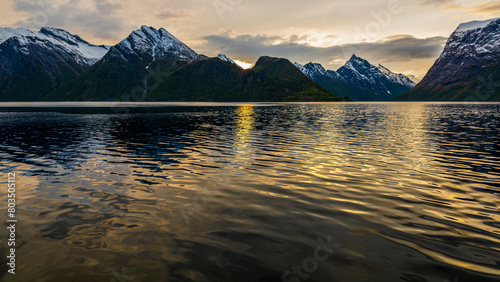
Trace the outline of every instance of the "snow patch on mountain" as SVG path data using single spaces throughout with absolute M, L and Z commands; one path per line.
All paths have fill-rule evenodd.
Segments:
M 15 40 L 20 46 L 20 51 L 27 55 L 29 54 L 29 44 L 36 44 L 40 46 L 51 46 L 51 48 L 67 53 L 75 58 L 78 63 L 90 66 L 92 65 L 102 58 L 109 51 L 109 46 L 100 45 L 102 46 L 94 45 L 82 39 L 78 35 L 74 35 L 62 29 L 48 28 L 44 27 L 40 31 L 36 32 L 21 28 L 0 28 L 0 44 L 7 44 L 9 39 L 15 38 Z
M 425 89 L 443 89 L 452 85 L 468 81 L 473 77 L 479 77 L 482 73 L 484 68 L 497 63 L 500 57 L 500 18 L 497 18 L 484 21 L 477 21 L 460 24 L 458 28 L 449 37 L 442 53 L 416 88 L 414 94 Z
M 417 85 L 417 78 L 411 78 L 403 74 L 395 73 L 381 65 L 376 66 L 361 58 L 354 55 L 345 64 L 336 71 L 330 70 L 326 70 L 321 64 L 311 63 L 304 65 L 297 63 L 294 64 L 301 72 L 313 80 L 321 84 L 325 87 L 332 89 L 345 89 L 341 91 L 362 91 L 364 96 L 353 97 L 353 99 L 381 100 L 390 98 L 397 94 L 400 94 L 411 89 Z
M 412 88 L 418 83 L 417 79 L 413 76 L 407 76 L 403 74 L 394 73 L 385 67 L 380 64 L 379 63 L 378 70 L 380 71 L 391 81 L 395 83 L 396 83 Z
M 327 71 L 321 64 L 315 63 L 309 63 L 305 65 L 302 65 L 296 62 L 293 64 L 303 73 L 307 76 L 314 80 L 316 78 L 322 76 L 336 77 L 336 73 L 333 71 Z
M 374 84 L 383 77 L 392 82 L 411 88 L 415 86 L 418 82 L 416 78 L 412 75 L 413 79 L 403 74 L 394 73 L 382 65 L 374 66 L 367 61 L 355 55 L 353 55 L 349 61 L 347 61 L 345 65 L 336 71 L 330 70 L 326 70 L 321 64 L 315 63 L 311 63 L 304 65 L 297 63 L 294 64 L 300 71 L 313 80 L 321 76 L 325 76 L 345 81 L 353 80 L 353 78 L 360 80 L 367 81 Z
M 455 31 L 455 33 L 461 32 L 465 32 L 471 30 L 482 29 L 492 22 L 500 19 L 500 18 L 493 18 L 495 19 L 491 19 L 483 21 L 473 21 L 465 23 L 460 24 L 458 27 Z
M 441 57 L 446 56 L 450 56 L 454 55 L 450 51 L 474 57 L 480 57 L 486 54 L 499 51 L 500 49 L 500 34 L 499 30 L 500 24 L 500 18 L 499 18 L 489 20 L 480 22 L 482 27 L 474 29 L 460 29 L 460 27 L 452 34 L 448 40 L 447 45 Z
M 4 42 L 10 38 L 16 36 L 35 36 L 36 33 L 26 29 L 22 28 L 0 28 L 0 44 Z
M 186 61 L 192 61 L 200 57 L 197 53 L 163 28 L 157 29 L 143 25 L 141 28 L 131 33 L 128 37 L 112 48 L 120 53 L 120 54 L 124 60 L 128 61 L 131 56 L 137 56 L 142 60 L 144 56 L 150 57 L 154 60 L 161 57 L 168 58 L 174 58 Z
M 229 58 L 224 54 L 220 54 L 216 56 L 218 57 L 216 58 L 218 58 L 224 61 L 228 62 L 232 64 L 236 64 L 233 60 Z

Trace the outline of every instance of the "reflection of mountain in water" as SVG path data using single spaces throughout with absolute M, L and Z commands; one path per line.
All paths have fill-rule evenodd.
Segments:
M 436 159 L 440 164 L 441 168 L 450 178 L 459 179 L 458 175 L 464 179 L 470 179 L 479 174 L 486 174 L 499 175 L 500 169 L 498 162 L 500 155 L 498 137 L 500 134 L 499 119 L 493 117 L 498 114 L 498 106 L 490 104 L 480 104 L 474 105 L 474 110 L 470 110 L 466 105 L 448 105 L 444 104 L 437 107 L 429 108 L 427 116 L 438 118 L 427 118 L 427 130 L 432 139 L 441 141 L 436 143 L 440 148 L 434 152 L 427 152 L 440 156 Z M 497 188 L 494 192 L 485 186 L 492 186 L 500 187 L 500 184 L 485 178 L 482 184 L 474 181 L 474 189 L 480 191 L 485 191 L 491 193 L 500 193 Z M 465 180 L 463 184 L 471 183 L 472 181 Z

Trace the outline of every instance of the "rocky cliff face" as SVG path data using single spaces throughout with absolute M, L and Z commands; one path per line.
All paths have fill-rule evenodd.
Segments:
M 439 101 L 453 100 L 464 101 L 500 100 L 500 88 L 497 84 L 499 80 L 498 68 L 500 61 L 500 18 L 483 21 L 477 21 L 461 24 L 449 38 L 443 52 L 420 83 L 411 91 L 397 98 L 399 100 L 430 101 L 434 100 Z

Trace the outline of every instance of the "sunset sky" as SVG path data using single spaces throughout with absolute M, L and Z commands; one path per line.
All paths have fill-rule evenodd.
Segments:
M 157 28 L 163 27 L 198 52 L 210 56 L 223 53 L 234 59 L 253 63 L 262 55 L 284 57 L 300 63 L 317 62 L 329 69 L 337 69 L 354 53 L 376 64 L 380 63 L 394 71 L 422 77 L 442 51 L 446 39 L 461 22 L 500 17 L 500 1 L 440 0 L 375 0 L 367 1 L 355 0 L 345 1 L 323 0 L 306 1 L 294 0 L 165 0 L 161 1 L 149 0 L 134 1 L 130 0 L 0 0 L 0 27 L 25 27 L 33 29 L 45 26 L 63 28 L 95 44 L 115 44 L 143 24 Z

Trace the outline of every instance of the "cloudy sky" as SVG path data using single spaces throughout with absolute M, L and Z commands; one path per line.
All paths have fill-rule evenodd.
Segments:
M 500 17 L 500 1 L 462 0 L 352 0 L 348 1 L 324 0 L 172 0 L 0 0 L 0 27 L 23 27 L 35 29 L 45 26 L 63 28 L 95 44 L 115 44 L 142 25 L 163 27 L 197 51 L 212 57 L 222 52 L 234 59 L 252 63 L 262 55 L 285 57 L 300 63 L 317 62 L 329 69 L 337 69 L 354 53 L 376 64 L 380 63 L 394 71 L 422 77 L 440 54 L 449 35 L 462 22 Z

